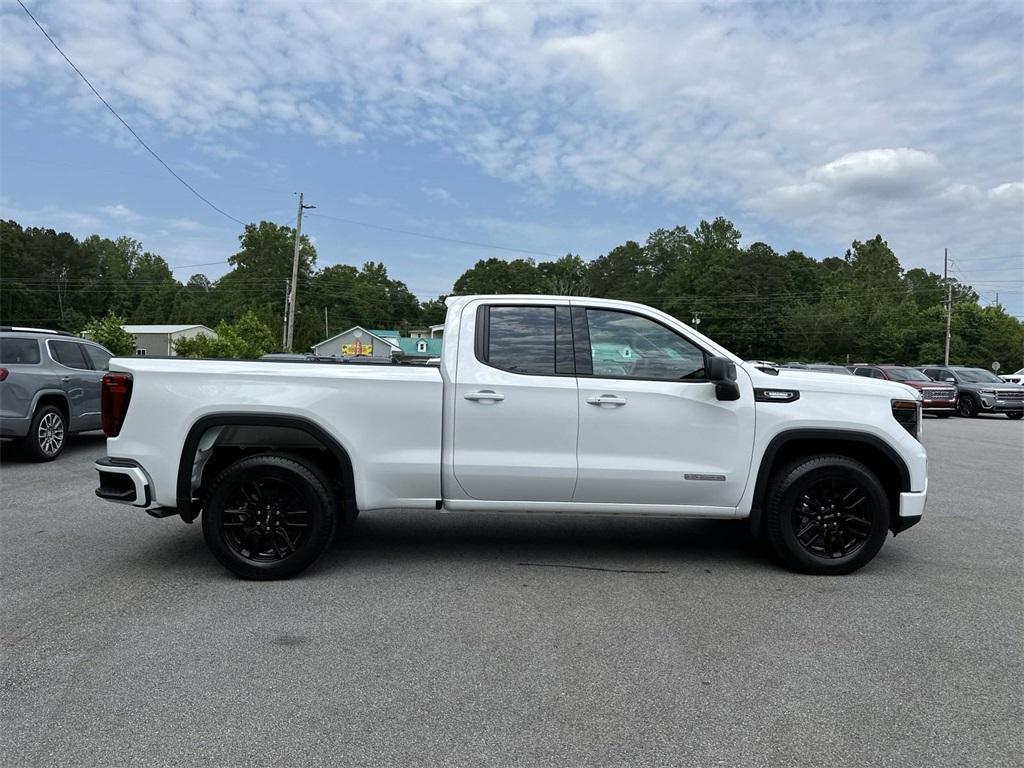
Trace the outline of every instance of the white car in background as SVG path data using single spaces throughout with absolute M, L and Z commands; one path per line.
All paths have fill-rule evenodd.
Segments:
M 1014 373 L 1000 376 L 1002 380 L 1008 383 L 1021 385 L 1024 384 L 1024 367 Z

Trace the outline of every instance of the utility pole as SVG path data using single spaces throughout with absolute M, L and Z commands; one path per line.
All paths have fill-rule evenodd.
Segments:
M 326 306 L 324 308 L 325 337 L 325 339 L 329 337 L 328 314 L 328 310 Z
M 301 241 L 301 230 L 303 210 L 316 208 L 312 205 L 303 205 L 303 193 L 299 192 L 299 196 L 295 234 L 294 250 L 288 309 L 287 333 L 285 347 L 285 352 L 292 352 L 294 337 L 294 327 L 299 261 Z
M 288 310 L 290 295 L 290 281 L 286 279 L 285 281 L 284 304 L 284 309 L 282 319 L 282 351 L 287 347 L 288 337 Z
M 949 360 L 950 339 L 951 331 L 951 284 L 948 277 L 948 248 L 944 248 L 944 280 L 947 286 L 946 328 L 945 339 L 945 344 L 944 365 L 949 366 Z

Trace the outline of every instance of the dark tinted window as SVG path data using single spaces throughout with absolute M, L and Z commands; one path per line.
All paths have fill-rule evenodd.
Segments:
M 918 370 L 909 368 L 893 368 L 888 370 L 889 378 L 896 381 L 927 381 L 928 377 Z
M 91 367 L 86 360 L 82 349 L 83 345 L 74 342 L 66 341 L 49 341 L 52 356 L 60 363 L 71 368 L 88 370 Z
M 490 365 L 517 373 L 540 375 L 554 375 L 556 358 L 555 307 L 491 307 L 489 311 L 489 326 L 486 359 Z
M 863 377 L 873 377 L 874 373 L 872 369 L 864 368 L 857 368 L 854 372 L 855 375 Z
M 587 309 L 590 343 L 594 376 L 602 377 L 670 380 L 703 379 L 705 365 L 704 354 L 700 349 L 671 330 L 650 319 L 624 312 L 595 309 Z
M 95 370 L 107 370 L 109 361 L 112 356 L 108 351 L 96 346 L 86 344 L 83 347 L 88 358 Z
M 35 339 L 3 337 L 0 340 L 0 364 L 38 364 L 40 360 L 39 342 Z

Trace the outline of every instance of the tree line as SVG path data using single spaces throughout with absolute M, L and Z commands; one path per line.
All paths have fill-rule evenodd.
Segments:
M 576 254 L 541 263 L 531 259 L 481 259 L 455 281 L 451 294 L 484 293 L 566 294 L 632 300 L 657 307 L 685 321 L 745 358 L 847 362 L 870 361 L 916 364 L 943 360 L 947 285 L 942 276 L 920 268 L 906 270 L 881 236 L 853 243 L 843 256 L 818 260 L 793 250 L 781 254 L 761 241 L 743 248 L 738 228 L 722 217 L 696 225 L 655 230 L 643 243 L 629 241 L 588 262 Z M 244 226 L 237 252 L 227 259 L 231 269 L 216 281 L 198 273 L 179 283 L 164 259 L 128 236 L 113 240 L 93 235 L 79 241 L 70 234 L 0 221 L 0 324 L 42 325 L 77 332 L 107 316 L 133 323 L 193 323 L 218 327 L 250 355 L 256 338 L 264 352 L 279 348 L 294 245 L 294 229 L 266 221 Z M 316 248 L 305 235 L 301 239 L 295 345 L 300 350 L 353 325 L 407 329 L 444 321 L 444 296 L 422 302 L 380 262 L 367 262 L 360 267 L 338 264 L 318 268 Z M 974 289 L 952 279 L 951 362 L 989 367 L 994 360 L 1010 371 L 1022 367 L 1024 324 L 998 306 L 982 306 Z

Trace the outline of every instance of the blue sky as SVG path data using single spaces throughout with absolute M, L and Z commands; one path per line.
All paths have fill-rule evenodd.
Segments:
M 751 242 L 762 239 L 780 251 L 796 247 L 817 258 L 841 254 L 851 241 L 883 234 L 904 264 L 941 271 L 943 246 L 956 261 L 955 275 L 974 283 L 986 304 L 999 299 L 1013 314 L 1024 315 L 1024 87 L 1019 3 L 649 4 L 401 4 L 106 2 L 53 0 L 26 4 L 109 101 L 166 161 L 216 204 L 239 219 L 294 223 L 295 193 L 301 189 L 319 214 L 558 256 L 570 250 L 590 259 L 629 239 L 643 239 L 650 230 L 725 214 Z M 73 74 L 13 0 L 3 0 L 0 10 L 0 216 L 83 235 L 132 235 L 169 261 L 182 281 L 195 271 L 218 277 L 236 246 L 239 226 L 204 206 L 148 156 Z M 304 222 L 318 249 L 320 265 L 380 260 L 423 299 L 449 290 L 453 280 L 478 259 L 507 253 L 357 226 L 314 215 Z

